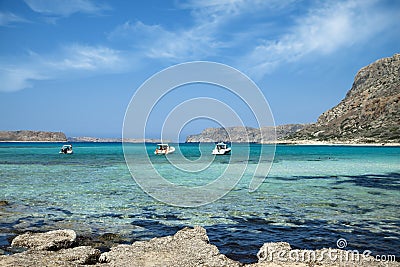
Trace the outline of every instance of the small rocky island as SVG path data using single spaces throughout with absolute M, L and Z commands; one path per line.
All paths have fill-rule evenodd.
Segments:
M 33 131 L 27 130 L 21 130 L 19 131 L 0 131 L 0 141 L 3 142 L 63 142 L 67 141 L 66 135 L 64 133 L 60 132 Z
M 61 132 L 34 131 L 29 130 L 21 130 L 17 131 L 0 131 L 0 142 L 102 142 L 106 143 L 111 142 L 122 142 L 122 138 L 109 138 L 87 137 L 69 137 L 67 138 L 65 134 Z M 131 143 L 144 143 L 142 142 L 150 143 L 171 142 L 170 140 L 150 139 L 138 139 L 128 138 L 123 140 L 124 142 Z

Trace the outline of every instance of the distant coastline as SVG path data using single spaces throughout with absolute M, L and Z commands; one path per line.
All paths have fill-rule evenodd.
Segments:
M 394 142 L 381 142 L 373 143 L 363 142 L 359 142 L 355 140 L 350 140 L 343 142 L 322 141 L 312 140 L 289 140 L 281 139 L 276 141 L 256 142 L 248 142 L 253 144 L 274 145 L 285 145 L 294 146 L 298 145 L 302 146 L 365 146 L 384 147 L 382 146 L 395 147 L 400 146 L 400 143 Z M 109 138 L 87 137 L 74 137 L 72 138 L 68 138 L 64 141 L 40 140 L 23 141 L 17 140 L 0 140 L 0 143 L 121 143 L 123 138 Z M 168 143 L 174 143 L 169 140 L 151 139 L 126 139 L 125 142 L 128 143 L 138 144 L 139 143 Z M 218 141 L 199 141 L 197 142 L 194 141 L 190 142 L 183 142 L 186 143 L 206 143 L 213 144 Z M 235 144 L 248 143 L 246 142 L 228 142 Z
M 88 137 L 87 136 L 81 137 L 66 137 L 65 133 L 61 132 L 42 131 L 22 130 L 16 131 L 0 131 L 0 142 L 21 143 L 27 142 L 31 143 L 39 143 L 46 142 L 50 143 L 81 142 L 87 142 L 118 143 L 122 142 L 122 138 L 110 138 Z M 154 138 L 142 139 L 126 138 L 123 142 L 132 143 L 154 143 L 167 142 L 171 142 L 170 140 L 152 139 Z
M 119 143 L 123 142 L 130 143 L 163 143 L 161 142 L 169 143 L 172 141 L 168 140 L 164 140 L 153 138 L 140 139 L 132 138 L 124 138 L 126 139 L 118 138 L 106 138 L 90 137 L 86 136 L 84 137 L 68 137 L 67 140 L 69 142 L 82 142 L 109 143 Z
M 0 141 L 5 142 L 65 142 L 68 140 L 67 139 L 66 135 L 62 132 L 37 131 L 27 130 L 19 130 L 17 131 L 0 131 Z

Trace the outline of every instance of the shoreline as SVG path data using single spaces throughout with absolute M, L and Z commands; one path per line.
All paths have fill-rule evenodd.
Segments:
M 280 141 L 274 142 L 274 144 L 279 145 L 302 145 L 319 146 L 317 145 L 324 146 L 366 146 L 383 147 L 381 146 L 399 147 L 400 143 L 390 143 L 386 142 L 372 143 L 368 143 L 348 142 L 339 142 L 319 141 L 300 140 L 298 141 L 287 141 L 284 140 Z M 265 144 L 269 144 L 267 143 L 262 143 Z
M 249 144 L 272 145 L 286 145 L 290 146 L 293 145 L 316 146 L 357 146 L 384 147 L 382 146 L 393 147 L 400 147 L 400 143 L 381 142 L 377 143 L 369 143 L 347 142 L 338 142 L 320 141 L 300 140 L 296 141 L 286 140 L 279 140 L 275 142 L 252 143 L 240 142 L 231 142 L 234 144 Z M 0 141 L 0 143 L 123 143 L 120 141 Z M 203 143 L 214 144 L 215 142 L 166 142 L 173 144 L 188 144 Z M 125 141 L 125 143 L 139 144 L 144 142 Z M 153 144 L 160 143 L 158 142 L 145 142 L 143 143 Z
M 321 267 L 340 266 L 388 266 L 399 267 L 400 265 L 395 256 L 387 259 L 382 265 L 382 261 L 378 256 L 352 250 L 344 250 L 336 248 L 323 248 L 314 250 L 300 249 L 293 249 L 288 242 L 264 242 L 256 255 L 256 261 L 251 263 L 243 263 L 232 259 L 221 253 L 219 249 L 210 242 L 206 229 L 199 226 L 185 227 L 179 230 L 175 234 L 168 236 L 156 237 L 146 241 L 134 241 L 133 243 L 115 244 L 102 250 L 93 247 L 93 243 L 80 240 L 75 231 L 70 229 L 66 229 L 37 233 L 26 232 L 12 239 L 11 246 L 17 252 L 10 255 L 0 255 L 0 266 L 101 266 L 105 267 L 112 266 L 203 266 L 268 267 L 291 266 L 304 267 L 317 265 Z

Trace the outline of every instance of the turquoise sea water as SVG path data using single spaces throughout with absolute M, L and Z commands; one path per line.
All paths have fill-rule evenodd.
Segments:
M 326 247 L 336 248 L 337 238 L 345 238 L 348 244 L 347 249 L 370 250 L 374 254 L 396 255 L 400 259 L 400 147 L 299 146 L 277 146 L 275 158 L 269 175 L 256 192 L 249 192 L 248 187 L 250 176 L 245 174 L 233 190 L 222 198 L 207 205 L 195 208 L 174 207 L 155 200 L 142 191 L 131 176 L 125 162 L 121 144 L 115 143 L 74 143 L 74 155 L 59 155 L 60 143 L 0 143 L 0 200 L 7 200 L 10 205 L 0 207 L 0 246 L 4 248 L 9 245 L 8 239 L 17 233 L 28 231 L 44 231 L 63 228 L 72 228 L 80 234 L 100 235 L 106 233 L 117 233 L 132 241 L 173 234 L 184 226 L 202 225 L 206 228 L 211 242 L 219 247 L 221 252 L 232 258 L 245 262 L 256 261 L 256 253 L 264 242 L 286 241 L 296 248 L 316 249 Z M 230 156 L 214 157 L 208 172 L 201 173 L 171 174 L 169 178 L 175 183 L 200 185 L 213 178 L 213 173 L 237 162 L 229 162 Z M 175 144 L 193 164 L 202 164 L 198 144 Z M 155 144 L 148 144 L 148 155 L 158 171 L 169 170 L 170 164 L 165 157 L 153 155 Z M 260 145 L 251 145 L 251 159 L 245 159 L 251 169 L 256 166 Z M 138 149 L 134 159 L 139 169 L 146 155 Z M 239 154 L 250 147 L 246 145 L 235 145 L 234 152 Z M 213 144 L 209 144 L 209 152 L 213 149 Z M 131 144 L 134 151 L 138 145 Z

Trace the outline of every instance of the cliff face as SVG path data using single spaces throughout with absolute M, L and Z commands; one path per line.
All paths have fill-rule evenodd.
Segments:
M 248 142 L 253 143 L 266 143 L 270 142 L 275 141 L 275 133 L 276 135 L 276 139 L 281 139 L 288 135 L 297 131 L 303 128 L 305 126 L 302 124 L 291 124 L 287 125 L 282 125 L 274 127 L 263 127 L 261 128 L 243 127 L 211 128 L 207 128 L 200 133 L 201 134 L 191 135 L 186 138 L 186 143 L 195 142 L 217 142 L 222 141 L 227 142 L 244 143 Z
M 21 131 L 0 131 L 0 141 L 12 141 L 31 142 L 35 141 L 52 142 L 63 142 L 67 141 L 67 139 L 64 133 L 60 132 L 54 132 L 34 131 L 23 130 Z
M 392 57 L 381 59 L 361 69 L 357 74 L 351 89 L 347 93 L 345 98 L 336 106 L 325 112 L 318 118 L 317 122 L 290 136 L 290 139 L 301 140 L 340 141 L 369 142 L 400 142 L 400 54 L 397 54 Z

